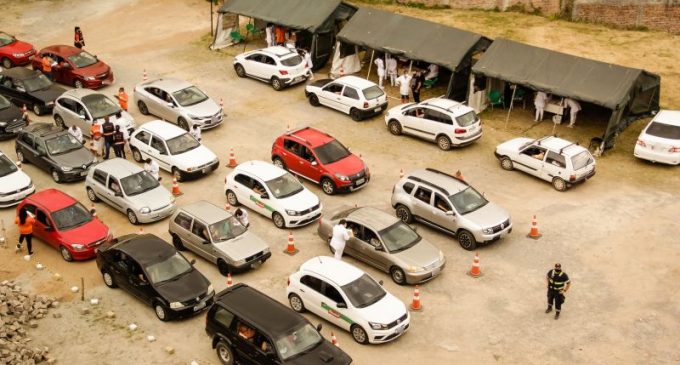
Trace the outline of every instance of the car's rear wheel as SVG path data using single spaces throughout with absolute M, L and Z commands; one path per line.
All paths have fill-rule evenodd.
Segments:
M 139 100 L 137 104 L 139 110 L 141 114 L 146 115 L 150 114 L 149 113 L 149 111 L 146 105 L 143 101 Z
M 187 121 L 182 117 L 180 117 L 177 123 L 179 127 L 186 130 L 187 131 L 189 131 L 189 125 Z
M 13 67 L 13 63 L 12 62 L 9 58 L 5 57 L 2 60 L 2 66 L 6 69 L 12 68 Z
M 289 297 L 289 302 L 290 306 L 295 312 L 302 313 L 306 311 L 304 304 L 301 298 L 296 294 L 292 293 Z
M 363 118 L 361 118 L 361 114 L 359 110 L 355 108 L 352 108 L 349 113 L 351 118 L 355 121 L 359 121 Z
M 246 73 L 244 68 L 241 64 L 237 64 L 235 66 L 234 65 L 235 71 L 238 77 L 242 78 L 246 77 Z
M 403 222 L 408 224 L 412 222 L 413 218 L 412 214 L 409 209 L 405 206 L 400 204 L 401 205 L 397 205 L 396 210 L 396 216 Z
M 236 196 L 234 192 L 230 190 L 227 190 L 226 194 L 227 202 L 232 206 L 236 206 L 240 205 Z
M 89 187 L 86 188 L 87 195 L 89 200 L 93 202 L 98 202 L 99 200 L 99 199 L 93 189 Z
M 157 302 L 154 305 L 154 311 L 158 319 L 162 321 L 167 321 L 169 318 L 169 314 L 166 308 L 161 304 Z
M 71 254 L 65 246 L 60 246 L 60 248 L 59 249 L 62 257 L 65 261 L 69 262 L 73 261 L 73 258 Z
M 363 345 L 368 343 L 368 337 L 366 331 L 360 326 L 356 324 L 350 328 L 353 339 L 358 343 Z
M 131 210 L 127 210 L 127 214 L 126 214 L 128 219 L 131 224 L 135 225 L 139 223 L 136 214 Z
M 436 139 L 437 144 L 440 149 L 446 151 L 450 150 L 451 148 L 451 141 L 449 137 L 444 135 L 439 135 Z
M 54 169 L 51 172 L 51 177 L 53 178 L 54 182 L 59 183 L 61 182 L 61 177 L 58 171 Z
M 35 115 L 39 116 L 42 115 L 42 111 L 41 107 L 38 103 L 34 103 L 32 107 L 32 109 Z
M 272 77 L 271 81 L 271 85 L 274 90 L 278 91 L 282 90 L 284 85 L 278 77 Z
M 179 251 L 184 251 L 185 249 L 185 247 L 181 239 L 178 235 L 174 234 L 173 233 L 172 238 L 173 246 Z
M 54 115 L 55 125 L 63 129 L 66 129 L 67 127 L 65 125 L 64 121 L 62 117 L 58 115 Z
M 26 164 L 27 162 L 24 155 L 22 151 L 18 150 L 16 151 L 17 159 L 17 160 L 23 164 Z
M 510 171 L 514 169 L 514 165 L 512 161 L 509 157 L 505 156 L 502 156 L 500 159 L 500 163 L 501 167 L 505 170 Z
M 399 285 L 403 285 L 405 284 L 406 278 L 404 272 L 401 268 L 397 267 L 394 267 L 390 270 L 390 274 L 392 279 L 395 283 Z
M 73 85 L 76 89 L 80 89 L 84 87 L 82 80 L 76 79 L 73 84 Z
M 320 103 L 318 98 L 316 94 L 310 94 L 309 99 L 309 101 L 311 105 L 317 107 L 315 106 L 320 106 Z
M 278 157 L 274 157 L 272 161 L 273 161 L 273 165 L 274 165 L 282 169 L 286 170 L 286 166 L 282 159 Z
M 334 183 L 331 179 L 327 178 L 322 178 L 321 183 L 322 190 L 328 195 L 334 195 L 336 191 L 336 187 Z
M 563 179 L 559 177 L 555 177 L 552 181 L 552 184 L 554 188 L 558 191 L 562 192 L 566 190 L 567 188 L 567 184 Z
M 231 270 L 229 266 L 224 260 L 220 259 L 218 259 L 217 264 L 218 269 L 221 275 L 226 276 L 231 272 Z
M 235 361 L 234 358 L 233 351 L 228 344 L 223 341 L 219 341 L 216 346 L 216 351 L 218 358 L 223 365 L 234 365 Z
M 275 211 L 272 215 L 272 219 L 274 223 L 277 228 L 281 229 L 285 228 L 285 221 L 283 217 L 280 213 L 276 212 Z
M 137 162 L 141 163 L 142 161 L 143 163 L 143 158 L 140 151 L 136 148 L 133 147 L 132 150 L 133 159 Z
M 390 120 L 388 124 L 389 131 L 394 135 L 401 135 L 402 133 L 402 128 L 399 122 L 393 119 L 394 120 Z
M 103 280 L 106 286 L 110 288 L 116 288 L 117 286 L 114 279 L 112 275 L 105 270 L 101 272 L 103 273 L 102 274 Z
M 477 243 L 475 237 L 469 231 L 465 230 L 459 230 L 457 234 L 457 238 L 460 245 L 464 249 L 469 251 L 473 250 L 477 247 Z

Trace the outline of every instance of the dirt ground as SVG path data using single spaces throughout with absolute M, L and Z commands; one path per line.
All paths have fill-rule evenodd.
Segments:
M 615 149 L 598 160 L 598 175 L 564 194 L 525 174 L 501 170 L 492 153 L 498 143 L 519 135 L 537 137 L 551 132 L 552 124 L 547 122 L 531 128 L 531 109 L 515 109 L 506 129 L 504 111 L 484 112 L 484 137 L 472 146 L 444 153 L 433 144 L 406 137 L 392 137 L 380 117 L 356 124 L 348 117 L 327 109 L 310 107 L 300 85 L 278 93 L 258 81 L 238 79 L 232 69 L 232 50 L 217 53 L 207 50 L 209 4 L 204 0 L 32 1 L 0 1 L 0 27 L 40 47 L 56 43 L 71 44 L 73 25 L 82 26 L 89 51 L 113 66 L 117 84 L 101 91 L 113 95 L 120 84 L 130 90 L 146 70 L 150 77 L 179 77 L 195 83 L 215 99 L 223 98 L 228 116 L 225 125 L 204 133 L 204 142 L 226 162 L 229 148 L 234 147 L 239 162 L 255 159 L 268 160 L 272 141 L 288 127 L 310 125 L 326 131 L 362 155 L 371 168 L 372 180 L 367 188 L 349 195 L 325 196 L 317 186 L 307 185 L 320 197 L 327 209 L 358 202 L 391 212 L 388 198 L 400 172 L 428 166 L 451 172 L 459 169 L 476 188 L 511 212 L 515 227 L 511 236 L 479 250 L 484 276 L 476 280 L 465 275 L 472 262 L 472 253 L 463 250 L 451 237 L 421 226 L 418 232 L 443 250 L 448 262 L 442 276 L 420 287 L 424 310 L 413 314 L 411 330 L 395 342 L 377 346 L 362 346 L 326 322 L 322 333 L 328 338 L 333 329 L 342 347 L 359 364 L 449 364 L 453 363 L 508 364 L 680 364 L 680 267 L 680 229 L 677 224 L 680 201 L 679 169 L 637 161 L 632 154 L 635 138 L 649 119 L 638 121 L 620 136 Z M 158 321 L 151 310 L 121 291 L 105 288 L 94 262 L 65 263 L 56 251 L 37 241 L 33 261 L 26 262 L 10 248 L 0 250 L 0 280 L 15 278 L 24 288 L 62 298 L 61 318 L 45 318 L 30 333 L 36 346 L 49 346 L 59 363 L 144 364 L 187 364 L 194 360 L 202 364 L 218 363 L 204 330 L 204 316 L 168 323 Z M 679 37 L 662 33 L 623 31 L 515 14 L 471 11 L 427 10 L 387 7 L 394 10 L 494 36 L 501 36 L 571 53 L 645 69 L 662 75 L 662 106 L 680 109 Z M 259 269 L 234 277 L 285 303 L 286 277 L 312 256 L 329 254 L 325 243 L 316 236 L 316 224 L 293 231 L 300 254 L 290 257 L 282 254 L 288 232 L 277 230 L 270 221 L 251 213 L 252 230 L 270 243 L 274 257 Z M 545 300 L 544 274 L 559 260 L 574 282 L 559 322 L 544 314 Z M 183 184 L 179 205 L 203 199 L 224 204 L 223 179 L 229 169 L 222 167 L 210 176 Z M 120 214 L 98 203 L 98 214 L 118 235 L 138 231 Z M 405 302 L 410 302 L 413 288 L 394 285 L 386 275 L 348 259 L 385 283 L 387 289 Z M 85 283 L 85 297 L 101 299 L 89 315 L 80 315 L 79 308 L 90 305 L 68 289 L 79 284 L 82 277 Z M 214 266 L 198 258 L 197 266 L 220 291 L 227 284 Z M 30 165 L 23 167 L 40 189 L 56 186 L 47 174 Z M 13 225 L 14 209 L 0 211 L 11 247 L 19 236 Z M 591 125 L 557 132 L 563 137 L 588 143 Z M 82 182 L 57 186 L 86 203 L 87 199 Z M 169 240 L 167 220 L 144 226 L 144 230 Z M 537 241 L 526 239 L 532 214 L 537 214 L 542 237 Z M 1 151 L 13 156 L 14 141 L 0 142 Z M 133 106 L 130 111 L 139 124 L 150 120 Z M 132 322 L 140 327 L 133 333 L 125 328 Z M 48 268 L 40 272 L 33 267 L 38 261 Z M 172 345 L 177 352 L 169 356 L 163 349 Z M 103 316 L 108 310 L 117 313 L 113 320 Z M 146 335 L 156 336 L 157 342 L 146 342 Z M 48 115 L 37 120 L 52 121 Z

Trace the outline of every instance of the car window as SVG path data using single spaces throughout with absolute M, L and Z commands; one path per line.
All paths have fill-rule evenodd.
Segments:
M 240 221 L 234 216 L 229 217 L 217 223 L 211 224 L 208 228 L 211 237 L 214 242 L 218 242 L 227 240 L 232 239 L 246 232 L 246 227 L 242 225 Z
M 387 295 L 386 291 L 370 277 L 366 273 L 354 281 L 342 286 L 342 290 L 356 308 L 365 308 L 377 302 Z
M 546 163 L 562 168 L 566 167 L 565 157 L 561 155 L 551 151 L 548 151 L 548 153 L 546 159 Z
M 262 59 L 263 59 L 263 63 L 268 64 L 266 65 L 271 65 L 276 66 L 276 63 L 274 59 L 268 56 L 263 56 Z
M 530 146 L 522 151 L 521 154 L 529 156 L 538 160 L 543 160 L 545 156 L 546 150 L 545 148 L 537 146 Z
M 323 284 L 323 292 L 322 294 L 336 303 L 345 303 L 345 302 L 338 290 L 329 283 L 324 281 Z
M 185 107 L 194 105 L 202 102 L 208 99 L 208 97 L 201 90 L 194 86 L 191 86 L 171 93 L 179 105 Z
M 81 203 L 77 202 L 76 203 L 68 207 L 56 211 L 52 213 L 52 217 L 58 230 L 62 231 L 72 229 L 82 225 L 92 220 L 92 215 Z
M 106 185 L 106 180 L 108 175 L 104 172 L 100 170 L 96 169 L 95 170 L 93 173 L 93 179 L 97 182 L 103 185 Z
M 444 197 L 439 194 L 435 194 L 434 205 L 436 208 L 444 212 L 446 212 L 451 211 L 451 207 L 449 203 Z
M 424 112 L 422 107 L 415 107 L 406 111 L 405 115 L 408 116 L 421 118 L 424 116 Z
M 65 133 L 56 136 L 56 137 L 48 139 L 45 142 L 50 155 L 54 156 L 64 154 L 76 150 L 83 148 L 83 145 L 74 137 L 69 133 Z
M 2 32 L 0 32 L 0 47 L 8 45 L 13 43 L 17 41 L 14 37 L 6 33 Z
M 110 177 L 108 185 L 108 189 L 114 192 L 114 193 L 118 193 L 121 192 L 120 184 L 119 184 L 118 180 L 112 177 Z
M 37 140 L 35 146 L 36 151 L 40 154 L 47 154 L 47 151 L 45 145 L 43 141 Z
M 192 221 L 192 218 L 184 213 L 179 213 L 176 217 L 174 221 L 177 225 L 183 228 L 188 231 L 190 229 Z
M 36 215 L 36 220 L 45 226 L 50 226 L 50 222 L 48 217 L 46 213 L 43 210 L 39 209 L 38 209 Z
M 294 176 L 289 173 L 285 173 L 285 174 L 273 179 L 265 182 L 266 184 L 276 199 L 281 199 L 294 195 L 305 189 L 302 185 Z
M 215 321 L 225 328 L 229 329 L 230 328 L 234 318 L 233 314 L 227 310 L 219 306 L 215 306 L 216 308 L 215 312 L 213 317 Z
M 376 85 L 370 87 L 363 90 L 362 91 L 366 100 L 369 100 L 378 98 L 384 95 L 384 93 L 382 89 Z
M 304 148 L 302 145 L 295 141 L 288 139 L 284 139 L 284 149 L 296 155 L 301 156 L 302 154 L 302 149 Z
M 26 92 L 34 92 L 40 90 L 45 90 L 49 88 L 53 84 L 47 77 L 40 73 L 36 73 L 35 77 L 23 80 L 22 84 L 15 80 L 15 88 L 20 86 L 25 89 Z
M 174 279 L 192 270 L 192 266 L 183 256 L 176 252 L 175 254 L 162 261 L 150 265 L 146 267 L 146 271 L 149 275 L 149 278 L 152 283 L 157 284 Z
M 298 355 L 308 352 L 324 340 L 323 339 L 317 330 L 308 323 L 307 323 L 297 328 L 294 328 L 281 336 L 275 339 L 275 347 L 281 359 L 285 361 Z
M 152 136 L 151 142 L 150 146 L 156 150 L 161 154 L 167 154 L 167 149 L 163 141 L 159 138 L 155 136 Z
M 360 99 L 358 92 L 357 93 L 356 89 L 349 87 L 345 87 L 343 92 L 343 96 L 353 99 L 358 100 Z
M 323 90 L 329 92 L 339 94 L 337 95 L 341 94 L 343 87 L 343 85 L 334 83 L 331 83 L 323 88 Z
M 444 124 L 451 125 L 453 124 L 452 119 L 447 115 L 438 111 L 427 108 L 425 108 L 425 115 L 424 117 L 429 120 L 430 120 Z
M 76 110 L 75 103 L 76 102 L 68 98 L 60 98 L 57 102 L 60 106 L 73 112 L 77 112 Z
M 23 133 L 21 137 L 21 141 L 26 144 L 29 148 L 33 148 L 34 140 L 33 136 L 27 133 Z
M 431 200 L 432 191 L 423 187 L 419 187 L 416 192 L 415 194 L 415 198 L 422 201 L 427 204 L 429 205 Z
M 84 51 L 81 52 L 68 57 L 68 60 L 77 68 L 82 68 L 90 66 L 98 62 L 96 58 L 88 53 Z
M 301 283 L 314 290 L 320 293 L 322 293 L 322 281 L 319 279 L 315 277 L 308 275 L 304 275 L 300 280 Z
M 252 54 L 246 57 L 247 60 L 258 62 L 261 62 L 261 55 L 258 53 L 254 53 L 256 54 Z
M 237 182 L 249 188 L 252 188 L 252 179 L 249 177 L 245 175 L 241 174 L 237 174 L 234 179 Z
M 405 182 L 402 187 L 405 192 L 409 194 L 411 194 L 412 191 L 415 186 L 414 184 L 410 182 Z
M 450 196 L 450 200 L 455 208 L 457 212 L 463 215 L 474 211 L 486 205 L 489 202 L 482 195 L 473 188 L 469 186 L 465 189 L 455 194 Z
M 325 144 L 314 149 L 314 151 L 320 162 L 325 165 L 339 161 L 345 158 L 350 155 L 350 151 L 346 147 L 336 140 L 332 140 L 331 142 Z
M 151 138 L 151 134 L 145 131 L 141 131 L 135 135 L 135 139 L 136 139 L 142 142 L 146 145 L 148 145 Z
M 17 171 L 18 170 L 17 166 L 5 155 L 4 154 L 0 155 L 0 177 L 3 177 Z
M 168 140 L 167 141 L 167 145 L 171 155 L 176 155 L 184 153 L 199 147 L 201 144 L 192 136 L 188 132 L 181 135 Z M 156 136 L 152 139 L 156 140 Z M 153 141 L 152 144 L 153 147 Z
M 151 174 L 146 171 L 141 171 L 137 173 L 126 177 L 121 180 L 123 190 L 127 195 L 131 196 L 141 194 L 147 191 L 152 190 L 156 188 L 160 185 L 157 179 L 152 176 Z
M 28 203 L 24 205 L 24 209 L 34 215 L 36 215 L 36 211 L 37 209 L 35 205 Z
M 410 226 L 400 221 L 378 232 L 388 252 L 393 253 L 405 250 L 413 246 L 419 242 L 421 238 Z
M 203 240 L 209 240 L 206 226 L 202 223 L 195 220 L 194 221 L 192 228 L 192 233 Z

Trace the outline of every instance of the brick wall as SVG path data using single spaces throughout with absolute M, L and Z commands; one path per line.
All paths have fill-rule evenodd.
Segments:
M 397 0 L 398 3 L 406 4 L 407 3 L 419 3 L 428 6 L 447 6 L 452 8 L 465 9 L 481 9 L 490 10 L 497 9 L 504 11 L 509 9 L 522 10 L 528 12 L 538 12 L 545 15 L 550 15 L 560 13 L 561 0 Z
M 582 21 L 607 24 L 619 27 L 628 28 L 644 27 L 647 28 L 667 31 L 673 33 L 680 33 L 680 0 L 619 0 L 615 1 L 609 0 L 576 0 L 572 12 L 572 19 Z

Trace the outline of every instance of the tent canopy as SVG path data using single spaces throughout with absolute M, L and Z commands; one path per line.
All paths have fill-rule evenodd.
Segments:
M 478 34 L 415 18 L 370 8 L 359 8 L 337 36 L 342 42 L 354 44 L 374 49 L 392 54 L 439 65 L 455 71 L 462 67 L 466 57 L 471 51 L 482 50 L 488 46 L 490 40 Z
M 332 22 L 326 22 L 341 4 L 341 0 L 228 0 L 219 10 L 220 13 L 233 13 L 242 15 L 253 18 L 259 19 L 291 28 L 306 30 L 313 33 L 331 31 Z

